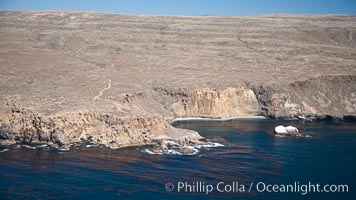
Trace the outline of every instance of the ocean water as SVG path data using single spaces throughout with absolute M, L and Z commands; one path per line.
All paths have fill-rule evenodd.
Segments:
M 145 147 L 133 147 L 113 150 L 108 148 L 92 145 L 85 145 L 75 146 L 69 151 L 61 152 L 57 150 L 12 146 L 0 147 L 0 199 L 186 199 L 356 199 L 356 123 L 348 123 L 334 124 L 326 122 L 283 121 L 267 120 L 233 120 L 231 121 L 199 121 L 177 122 L 175 126 L 199 131 L 204 136 L 213 142 L 217 142 L 225 145 L 212 148 L 202 148 L 197 155 L 152 155 L 144 153 Z M 279 124 L 296 126 L 307 137 L 293 138 L 280 138 L 273 135 L 274 127 Z M 347 185 L 347 191 L 326 192 L 308 191 L 304 188 L 310 183 L 315 185 L 319 183 L 322 190 L 324 185 L 329 185 L 328 189 L 334 190 L 341 185 Z M 277 190 L 268 192 L 266 188 L 272 189 L 274 184 Z M 292 186 L 299 187 L 299 191 L 291 191 Z M 283 186 L 289 187 L 288 191 L 282 191 Z

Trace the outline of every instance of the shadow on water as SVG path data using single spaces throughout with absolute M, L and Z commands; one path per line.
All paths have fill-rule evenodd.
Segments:
M 256 191 L 240 193 L 222 193 L 215 191 L 208 195 L 200 192 L 166 192 L 165 187 L 166 182 L 186 182 L 191 185 L 198 181 L 214 185 L 220 182 L 229 183 L 236 182 L 247 185 L 252 182 L 256 183 L 260 181 L 276 184 L 287 184 L 297 181 L 304 183 L 310 182 L 324 184 L 349 184 L 351 189 L 356 187 L 356 162 L 355 158 L 356 146 L 356 123 L 335 124 L 323 122 L 286 121 L 264 120 L 233 120 L 231 121 L 194 121 L 174 123 L 177 127 L 195 130 L 211 140 L 223 143 L 225 147 L 203 149 L 199 154 L 192 156 L 164 155 L 150 155 L 141 153 L 142 147 L 133 147 L 114 150 L 103 147 L 95 147 L 87 148 L 83 145 L 75 146 L 69 152 L 10 147 L 2 147 L 10 150 L 0 153 L 0 199 L 95 199 L 99 198 L 106 199 L 213 199 L 217 198 L 230 199 L 238 198 L 245 199 L 259 198 L 264 199 L 321 199 L 351 199 L 355 194 L 354 189 L 346 193 L 314 193 L 303 196 L 298 193 L 260 193 Z M 282 138 L 274 137 L 273 132 L 275 126 L 280 124 L 297 126 L 301 132 L 313 136 L 310 138 Z

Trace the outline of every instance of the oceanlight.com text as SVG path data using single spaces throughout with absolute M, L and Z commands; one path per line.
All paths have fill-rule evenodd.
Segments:
M 243 193 L 247 192 L 270 193 L 298 193 L 302 195 L 306 195 L 309 193 L 339 193 L 349 192 L 349 186 L 346 184 L 324 184 L 308 182 L 306 183 L 302 183 L 298 181 L 286 184 L 282 184 L 261 182 L 239 183 L 238 181 L 226 182 L 220 182 L 213 184 L 207 183 L 203 181 L 189 182 L 180 181 L 174 183 L 170 182 L 165 184 L 165 190 L 169 192 L 188 193 L 203 193 L 207 195 L 212 192 L 227 193 Z

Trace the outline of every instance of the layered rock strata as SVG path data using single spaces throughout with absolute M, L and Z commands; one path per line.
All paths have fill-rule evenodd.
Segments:
M 176 117 L 182 118 L 187 117 L 196 117 L 219 118 L 241 117 L 248 116 L 254 116 L 260 114 L 259 107 L 256 97 L 252 90 L 240 87 L 238 88 L 228 88 L 223 90 L 209 89 L 203 89 L 197 90 L 190 94 L 185 98 L 180 99 L 175 103 L 172 106 Z

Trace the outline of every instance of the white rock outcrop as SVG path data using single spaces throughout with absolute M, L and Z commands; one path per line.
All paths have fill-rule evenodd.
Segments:
M 294 134 L 299 133 L 299 131 L 296 127 L 290 126 L 285 127 L 285 126 L 280 125 L 276 127 L 275 128 L 275 133 L 280 134 Z

